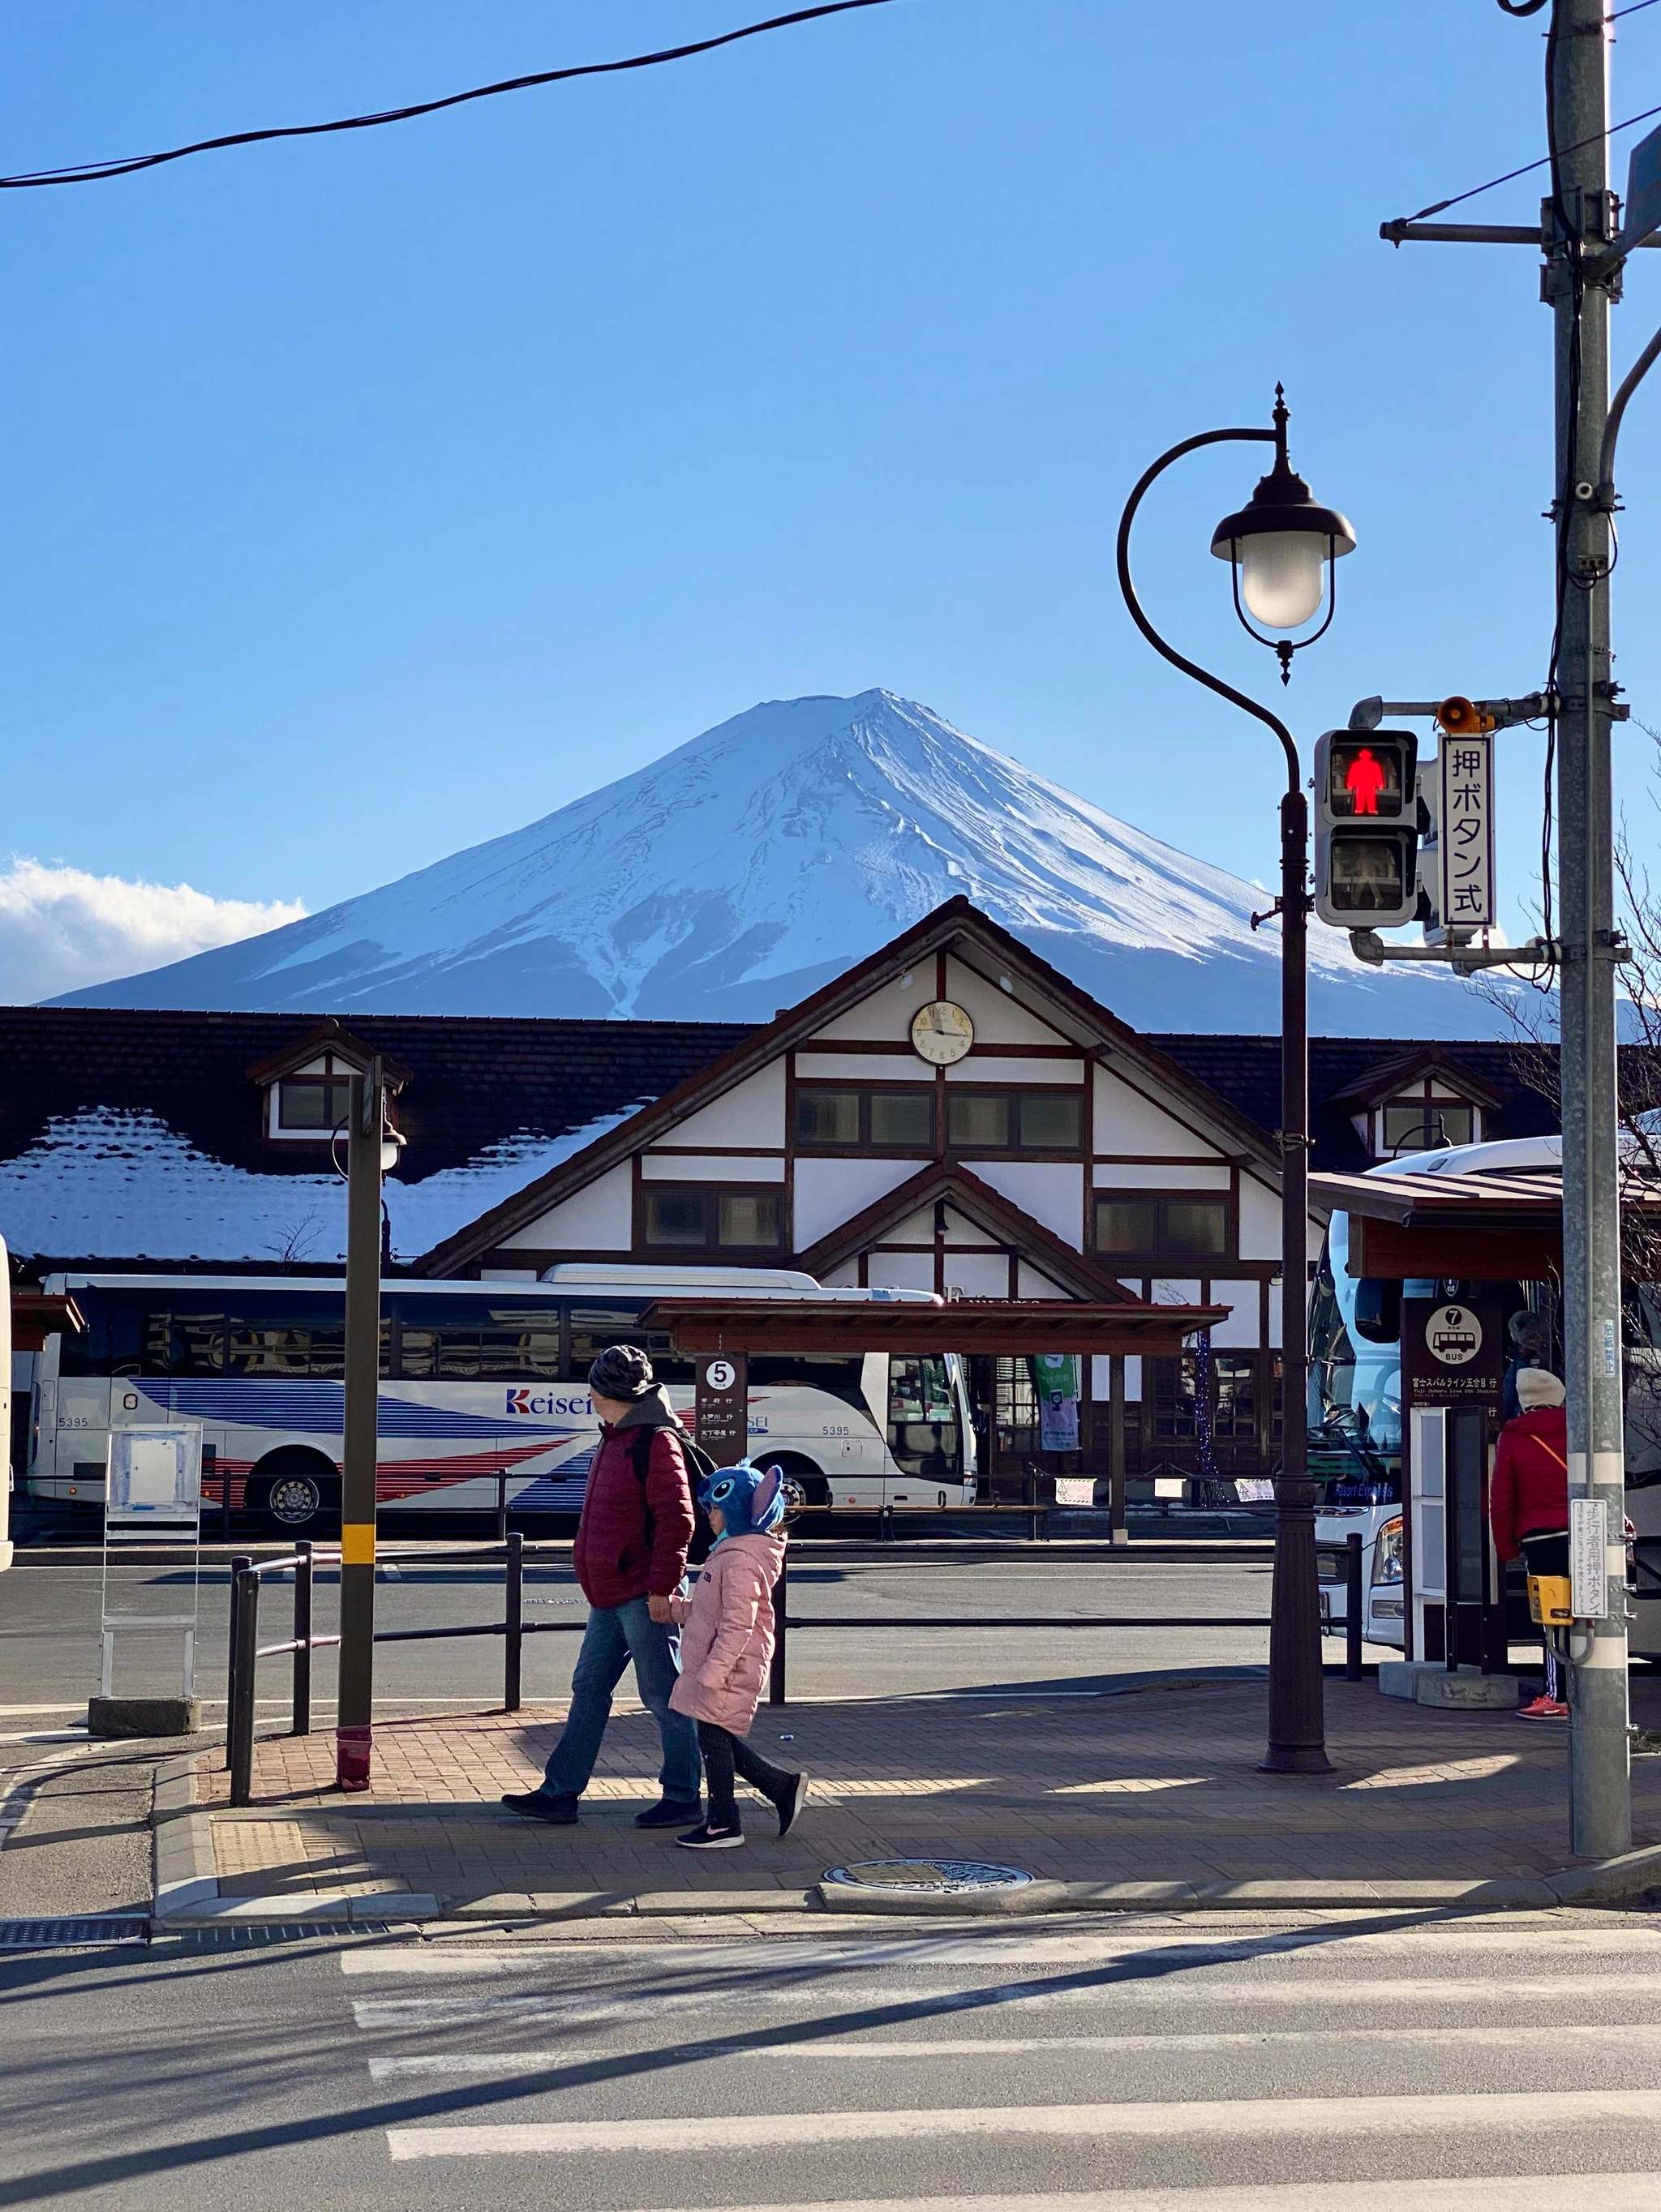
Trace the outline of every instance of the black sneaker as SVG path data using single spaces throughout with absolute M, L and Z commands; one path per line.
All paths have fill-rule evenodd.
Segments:
M 636 1815 L 634 1824 L 636 1827 L 648 1830 L 681 1826 L 689 1822 L 697 1823 L 700 1819 L 703 1808 L 701 1800 L 677 1801 L 664 1796 L 655 1804 Z
M 805 1771 L 789 1776 L 784 1793 L 774 1802 L 778 1819 L 778 1834 L 782 1839 L 789 1831 L 809 1794 L 811 1785 L 810 1778 Z
M 715 1850 L 741 1847 L 745 1840 L 742 1828 L 735 1824 L 730 1826 L 715 1827 L 707 1820 L 698 1826 L 677 1838 L 678 1846 L 691 1850 Z
M 577 1825 L 579 1820 L 577 1800 L 574 1797 L 557 1796 L 539 1789 L 524 1793 L 504 1793 L 500 1801 L 503 1807 L 518 1814 L 551 1825 Z

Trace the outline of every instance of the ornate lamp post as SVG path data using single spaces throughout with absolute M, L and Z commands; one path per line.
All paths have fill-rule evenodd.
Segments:
M 1296 741 L 1279 715 L 1177 652 L 1155 629 L 1138 599 L 1129 567 L 1129 533 L 1149 487 L 1175 462 L 1205 447 L 1230 442 L 1273 444 L 1275 460 L 1244 507 L 1222 520 L 1213 534 L 1211 552 L 1231 564 L 1235 612 L 1250 635 L 1276 653 L 1287 683 L 1294 653 L 1324 634 L 1333 617 L 1336 560 L 1355 549 L 1354 532 L 1342 514 L 1319 505 L 1288 464 L 1284 394 L 1277 385 L 1272 427 L 1220 428 L 1187 438 L 1169 449 L 1141 475 L 1125 504 L 1117 534 L 1117 574 L 1125 604 L 1142 635 L 1173 666 L 1265 725 L 1281 742 L 1287 780 L 1280 810 L 1281 888 L 1275 909 L 1282 919 L 1281 1132 L 1281 1309 L 1283 1454 L 1275 1487 L 1276 1520 L 1270 1638 L 1269 1742 L 1262 1767 L 1275 1772 L 1326 1772 L 1317 1576 L 1314 1540 L 1315 1491 L 1308 1474 L 1306 1429 L 1308 1064 L 1307 1041 L 1308 811 Z M 1317 615 L 1324 598 L 1328 611 L 1318 629 L 1298 641 L 1260 630 L 1301 628 Z

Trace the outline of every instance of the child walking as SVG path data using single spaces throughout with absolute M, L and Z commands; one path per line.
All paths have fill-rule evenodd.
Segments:
M 708 1812 L 702 1824 L 678 1837 L 679 1846 L 693 1850 L 732 1850 L 745 1843 L 735 1798 L 735 1771 L 774 1806 L 781 1837 L 788 1832 L 808 1790 L 807 1776 L 775 1767 L 747 1744 L 774 1645 L 772 1591 L 783 1560 L 785 1501 L 778 1468 L 761 1472 L 742 1464 L 714 1471 L 698 1492 L 715 1539 L 691 1598 L 671 1600 L 673 1619 L 683 1625 L 680 1674 L 669 1699 L 673 1709 L 695 1719 L 704 1768 Z

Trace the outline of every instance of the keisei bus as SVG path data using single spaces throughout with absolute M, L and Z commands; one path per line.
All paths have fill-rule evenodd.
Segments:
M 203 1425 L 204 1509 L 217 1509 L 228 1483 L 232 1511 L 251 1510 L 284 1534 L 316 1534 L 338 1523 L 344 1407 L 344 1283 L 326 1279 L 87 1274 L 53 1275 L 46 1288 L 71 1293 L 87 1326 L 79 1335 L 48 1337 L 34 1378 L 27 1487 L 33 1498 L 85 1508 L 101 1504 L 110 1429 L 186 1419 Z M 691 1364 L 641 1328 L 640 1315 L 658 1297 L 933 1301 L 927 1291 L 824 1290 L 798 1271 L 558 1265 L 540 1283 L 388 1280 L 382 1285 L 377 1500 L 386 1511 L 489 1510 L 505 1474 L 509 1506 L 522 1512 L 575 1514 L 599 1435 L 585 1376 L 593 1356 L 608 1343 L 642 1345 L 690 1426 L 695 1395 Z M 801 1484 L 811 1508 L 940 1510 L 975 1501 L 975 1447 L 962 1364 L 957 1355 L 799 1355 L 752 1352 L 748 1370 L 751 1444 Z
M 1351 1216 L 1339 1210 L 1330 1218 L 1310 1310 L 1309 1465 L 1321 1488 L 1315 1531 L 1323 1624 L 1335 1631 L 1346 1621 L 1346 1545 L 1352 1530 L 1362 1534 L 1365 1634 L 1371 1642 L 1404 1644 L 1402 1431 L 1400 1297 L 1498 1299 L 1507 1323 L 1525 1309 L 1537 1317 L 1543 1342 L 1561 1345 L 1561 1291 L 1555 1280 L 1457 1282 L 1445 1279 L 1384 1282 L 1349 1273 Z M 1627 1508 L 1635 1528 L 1636 1612 L 1630 1648 L 1640 1656 L 1661 1656 L 1661 1604 L 1640 1601 L 1661 1595 L 1661 1311 L 1653 1286 L 1628 1285 L 1623 1331 Z M 1445 1148 L 1382 1163 L 1368 1175 L 1475 1176 L 1561 1187 L 1561 1139 L 1541 1137 Z M 1529 1635 L 1519 1582 L 1511 1607 L 1521 1637 Z

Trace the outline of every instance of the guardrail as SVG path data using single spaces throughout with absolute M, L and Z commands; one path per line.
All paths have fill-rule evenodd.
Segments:
M 315 1567 L 339 1565 L 340 1552 L 300 1541 L 289 1556 L 257 1562 L 244 1554 L 233 1559 L 228 1649 L 227 1766 L 231 1776 L 230 1805 L 239 1809 L 251 1804 L 258 1668 L 261 1660 L 292 1656 L 292 1735 L 311 1733 L 312 1652 L 339 1645 L 339 1634 L 317 1635 L 313 1627 Z M 791 1612 L 788 1552 L 774 1591 L 775 1643 L 767 1692 L 770 1706 L 788 1703 L 789 1644 L 791 1631 L 1052 1630 L 1269 1628 L 1268 1616 L 1219 1614 L 1006 1615 L 794 1615 Z M 473 1547 L 392 1546 L 378 1554 L 387 1565 L 432 1558 L 449 1565 L 471 1560 L 502 1560 L 503 1570 L 503 1611 L 502 1620 L 433 1627 L 376 1628 L 375 1644 L 501 1636 L 503 1639 L 503 1711 L 521 1708 L 523 1640 L 528 1634 L 583 1632 L 587 1620 L 526 1621 L 522 1582 L 526 1555 L 564 1551 L 563 1546 L 530 1544 L 515 1530 L 500 1542 Z M 1362 1678 L 1362 1540 L 1353 1533 L 1348 1539 L 1345 1674 L 1353 1680 Z M 262 1579 L 289 1573 L 295 1578 L 292 1636 L 263 1646 L 258 1638 Z M 1025 1512 L 1025 1507 L 977 1510 Z

